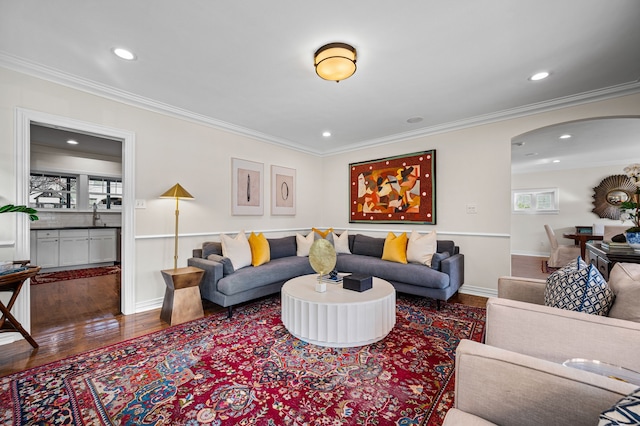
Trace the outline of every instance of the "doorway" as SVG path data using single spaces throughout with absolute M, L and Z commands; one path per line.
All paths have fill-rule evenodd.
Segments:
M 29 199 L 30 153 L 31 125 L 36 124 L 122 141 L 122 179 L 123 189 L 121 219 L 122 231 L 121 254 L 122 277 L 121 282 L 121 311 L 124 315 L 135 313 L 135 292 L 133 279 L 135 264 L 134 237 L 135 233 L 133 216 L 135 203 L 134 199 L 135 177 L 134 168 L 135 134 L 132 132 L 45 113 L 18 108 L 16 108 L 16 159 L 17 204 L 28 205 Z M 28 218 L 17 217 L 16 256 L 23 258 L 30 258 L 30 238 Z M 15 305 L 17 318 L 26 328 L 30 330 L 30 290 L 28 286 L 22 293 Z

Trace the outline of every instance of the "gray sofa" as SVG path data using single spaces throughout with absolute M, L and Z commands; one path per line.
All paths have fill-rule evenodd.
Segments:
M 234 270 L 230 260 L 222 256 L 222 247 L 220 242 L 204 242 L 202 248 L 194 249 L 192 258 L 188 259 L 188 265 L 198 267 L 205 271 L 200 287 L 202 298 L 227 308 L 230 318 L 234 305 L 279 292 L 283 284 L 290 279 L 302 275 L 315 273 L 310 265 L 308 257 L 300 257 L 296 255 L 297 248 L 295 235 L 280 238 L 268 239 L 271 259 L 268 263 L 256 267 L 250 266 Z M 361 234 L 349 235 L 349 248 L 352 254 L 338 254 L 336 268 L 339 272 L 361 274 L 376 276 L 390 282 L 398 292 L 437 299 L 438 309 L 441 301 L 446 301 L 457 292 L 464 281 L 464 256 L 459 252 L 459 248 L 451 240 L 437 240 L 437 251 L 431 268 L 420 264 L 402 264 L 381 259 L 385 239 L 372 237 Z

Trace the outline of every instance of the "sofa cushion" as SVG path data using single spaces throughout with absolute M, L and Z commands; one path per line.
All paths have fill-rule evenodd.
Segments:
M 348 232 L 346 229 L 342 234 L 338 235 L 332 232 L 334 246 L 337 254 L 351 254 L 349 246 L 349 237 Z
M 381 260 L 383 254 L 385 239 L 372 237 L 361 234 L 356 234 L 354 239 L 352 251 L 353 254 L 363 255 L 367 256 L 376 257 Z
M 222 234 L 221 236 L 222 250 L 223 256 L 229 258 L 231 261 L 235 270 L 251 265 L 252 258 L 251 255 L 251 248 L 244 232 L 244 230 L 237 234 L 235 238 Z
M 574 265 L 569 265 L 553 273 L 548 277 L 545 289 L 545 305 L 562 309 L 604 316 L 608 314 L 615 297 L 612 291 L 596 267 L 592 264 L 584 268 L 577 269 Z M 575 265 L 581 265 L 578 260 Z
M 231 274 L 235 271 L 232 263 L 230 259 L 222 256 L 223 255 L 211 254 L 206 258 L 209 260 L 215 261 L 223 264 L 223 275 L 227 275 Z
M 432 258 L 437 249 L 437 238 L 436 231 L 432 231 L 425 235 L 421 235 L 414 230 L 410 235 L 407 247 L 407 261 L 410 263 L 416 263 L 423 264 L 427 266 L 431 266 Z
M 634 425 L 640 424 L 640 388 L 618 401 L 612 408 L 600 413 L 598 426 Z
M 231 275 L 225 276 L 218 281 L 217 286 L 218 291 L 226 295 L 232 295 L 246 291 L 250 291 L 263 286 L 279 282 L 283 283 L 290 279 L 301 275 L 305 275 L 314 273 L 309 261 L 308 257 L 290 257 L 274 259 L 267 263 L 257 267 L 244 268 L 237 270 Z
M 311 246 L 314 241 L 314 234 L 315 234 L 312 230 L 306 237 L 296 232 L 296 244 L 297 246 L 296 255 L 300 257 L 308 257 Z
M 449 275 L 435 270 L 424 265 L 416 264 L 402 264 L 388 261 L 366 255 L 346 254 L 341 254 L 337 256 L 336 267 L 340 272 L 362 274 L 378 277 L 388 281 L 405 283 L 422 287 L 443 289 L 450 285 L 450 279 Z
M 296 238 L 294 235 L 285 237 L 273 239 L 267 239 L 269 244 L 270 252 L 270 256 L 271 260 L 284 257 L 292 256 L 296 256 Z
M 202 258 L 206 258 L 205 259 L 209 257 L 209 255 L 214 254 L 222 256 L 222 247 L 221 242 L 204 242 L 202 246 Z
M 432 256 L 431 265 L 430 267 L 435 270 L 440 271 L 441 271 L 442 267 L 442 261 L 452 256 L 448 253 L 450 252 L 446 251 L 441 253 L 436 253 Z
M 405 264 L 407 263 L 407 237 L 406 233 L 402 233 L 401 235 L 397 236 L 393 233 L 389 232 L 386 238 L 384 243 L 383 250 L 382 259 L 389 261 Z
M 615 301 L 609 312 L 608 316 L 614 318 L 622 319 L 636 322 L 640 322 L 640 264 L 622 263 L 616 263 L 612 269 L 609 276 L 609 285 L 616 296 Z
M 250 247 L 252 259 L 251 264 L 255 267 L 259 266 L 270 261 L 270 251 L 269 244 L 266 238 L 263 233 L 257 234 L 257 235 L 252 231 L 248 239 Z

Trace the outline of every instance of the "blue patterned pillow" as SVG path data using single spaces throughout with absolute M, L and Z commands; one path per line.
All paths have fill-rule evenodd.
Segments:
M 614 406 L 600 414 L 598 426 L 636 425 L 640 425 L 640 388 L 629 395 L 617 402 Z
M 576 261 L 575 265 L 569 265 L 555 272 L 548 277 L 545 289 L 545 305 L 558 308 L 603 316 L 607 315 L 613 303 L 615 295 L 595 266 L 580 267 L 580 261 Z

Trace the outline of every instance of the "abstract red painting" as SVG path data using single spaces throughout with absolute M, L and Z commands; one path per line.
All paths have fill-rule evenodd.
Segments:
M 425 224 L 436 224 L 435 207 L 435 150 L 431 150 L 404 155 L 350 164 L 350 223 L 357 223 L 367 222 L 372 223 L 396 223 L 417 222 Z

